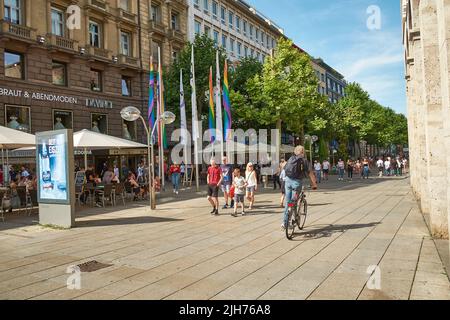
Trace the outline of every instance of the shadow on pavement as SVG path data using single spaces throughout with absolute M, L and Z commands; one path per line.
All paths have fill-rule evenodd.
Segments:
M 116 225 L 125 225 L 148 224 L 155 223 L 185 221 L 181 219 L 166 218 L 156 217 L 132 217 L 130 218 L 120 218 L 106 219 L 92 220 L 76 221 L 75 228 L 92 227 L 96 227 Z
M 306 228 L 316 228 L 316 229 L 305 231 L 298 233 L 293 234 L 296 237 L 301 237 L 303 238 L 298 240 L 320 239 L 319 238 L 329 237 L 336 233 L 343 233 L 346 231 L 356 229 L 372 228 L 380 224 L 380 222 L 373 222 L 375 223 L 361 224 L 337 225 L 327 225 L 324 227 L 320 227 L 320 225 L 312 226 Z

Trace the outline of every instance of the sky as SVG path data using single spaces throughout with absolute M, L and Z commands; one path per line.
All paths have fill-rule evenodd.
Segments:
M 400 0 L 246 0 L 255 8 L 284 29 L 285 35 L 294 41 L 300 47 L 316 58 L 320 57 L 327 63 L 345 76 L 347 81 L 360 83 L 372 98 L 384 106 L 389 107 L 400 113 L 406 114 L 406 97 L 405 88 L 401 21 Z M 374 11 L 367 13 L 371 6 L 377 6 L 380 10 L 379 29 L 373 18 Z M 370 20 L 372 28 L 367 27 Z

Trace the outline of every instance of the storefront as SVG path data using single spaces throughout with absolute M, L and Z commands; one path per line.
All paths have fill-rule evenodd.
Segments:
M 87 129 L 97 132 L 139 142 L 139 134 L 143 135 L 135 122 L 128 122 L 123 120 L 120 115 L 120 110 L 126 106 L 133 105 L 139 108 L 141 103 L 140 99 L 125 97 L 120 95 L 104 94 L 87 90 L 74 90 L 66 88 L 61 88 L 56 91 L 54 87 L 45 85 L 37 86 L 32 83 L 21 82 L 4 84 L 0 80 L 0 106 L 3 110 L 0 114 L 0 124 L 10 128 L 30 133 L 62 129 L 72 129 L 76 132 L 83 129 Z

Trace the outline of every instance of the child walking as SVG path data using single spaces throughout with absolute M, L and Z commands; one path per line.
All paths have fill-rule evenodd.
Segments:
M 233 217 L 237 217 L 237 211 L 239 203 L 241 205 L 242 213 L 243 217 L 245 214 L 244 200 L 246 189 L 247 183 L 244 177 L 241 176 L 239 167 L 234 170 L 234 178 L 233 185 L 235 190 L 234 193 L 234 211 L 232 215 Z

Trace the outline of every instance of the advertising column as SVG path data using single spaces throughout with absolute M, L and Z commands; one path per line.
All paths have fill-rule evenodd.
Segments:
M 75 206 L 74 171 L 73 134 L 72 130 L 60 130 L 36 133 L 36 157 L 38 185 L 39 219 L 41 225 L 49 225 L 67 228 L 74 226 L 75 220 L 74 210 Z

